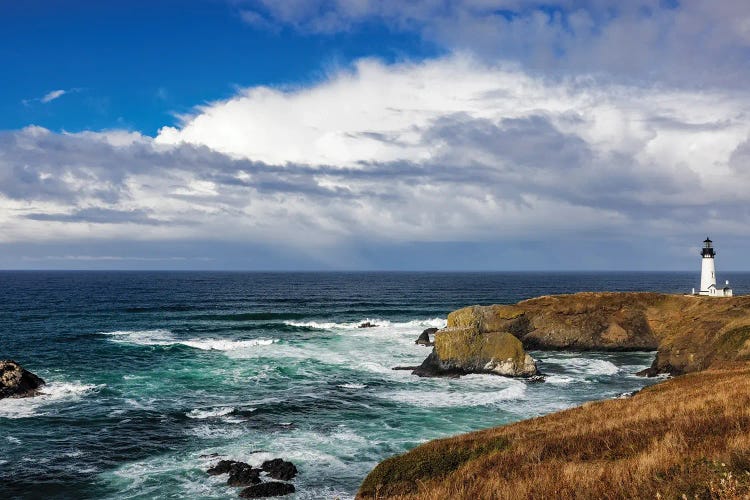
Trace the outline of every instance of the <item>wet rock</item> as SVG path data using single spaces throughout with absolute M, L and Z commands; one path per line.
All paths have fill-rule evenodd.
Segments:
M 239 462 L 234 464 L 230 468 L 227 483 L 230 486 L 234 486 L 243 487 L 257 484 L 261 482 L 260 475 L 261 470 L 252 468 L 249 464 Z
M 263 498 L 281 496 L 287 495 L 295 492 L 295 488 L 292 484 L 273 481 L 275 482 L 268 482 L 254 485 L 242 490 L 239 495 L 242 498 Z
M 40 387 L 45 384 L 44 380 L 32 373 L 26 370 L 13 360 L 2 360 L 0 363 L 0 399 L 7 398 L 21 398 L 35 396 L 38 392 Z
M 428 328 L 423 331 L 415 342 L 415 344 L 427 346 L 431 346 L 435 345 L 430 341 L 430 335 L 434 335 L 438 330 L 437 328 Z
M 230 474 L 227 483 L 230 486 L 247 486 L 256 484 L 261 482 L 260 475 L 261 469 L 255 469 L 246 463 L 232 460 L 221 460 L 214 466 L 207 470 L 208 475 L 213 475 Z
M 413 374 L 422 377 L 460 378 L 460 376 L 470 373 L 463 369 L 451 366 L 444 366 L 434 350 L 433 350 L 424 361 L 421 365 L 417 367 L 413 370 Z
M 233 465 L 240 463 L 236 461 L 230 460 L 221 460 L 214 466 L 208 469 L 207 472 L 210 475 L 218 475 L 222 474 L 229 473 Z
M 374 324 L 370 322 L 363 322 L 357 327 L 360 328 L 373 328 L 379 326 L 376 324 Z
M 272 460 L 263 462 L 261 469 L 269 474 L 268 476 L 275 479 L 286 481 L 290 480 L 295 477 L 298 471 L 294 464 L 279 458 L 277 458 Z

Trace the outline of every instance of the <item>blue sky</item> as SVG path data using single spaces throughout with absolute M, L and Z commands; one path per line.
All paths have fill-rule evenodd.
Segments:
M 461 269 L 482 270 L 697 269 L 697 248 L 708 233 L 719 247 L 721 269 L 749 270 L 747 227 L 750 220 L 750 99 L 745 83 L 750 75 L 750 4 L 737 1 L 490 0 L 286 0 L 107 1 L 30 1 L 0 4 L 0 268 L 131 269 Z
M 353 32 L 313 35 L 280 26 L 276 29 L 259 29 L 244 22 L 237 4 L 216 0 L 164 1 L 72 1 L 30 0 L 22 2 L 3 2 L 0 8 L 0 55 L 6 75 L 13 75 L 4 85 L 0 111 L 0 129 L 19 129 L 31 123 L 54 130 L 76 131 L 127 128 L 153 135 L 162 125 L 175 123 L 174 114 L 189 112 L 195 105 L 232 96 L 237 88 L 258 85 L 304 85 L 320 80 L 330 69 L 361 57 L 372 56 L 391 61 L 406 57 L 430 57 L 439 53 L 441 49 L 412 33 L 395 33 L 382 24 L 369 23 Z M 57 89 L 67 90 L 65 95 L 49 103 L 34 101 Z

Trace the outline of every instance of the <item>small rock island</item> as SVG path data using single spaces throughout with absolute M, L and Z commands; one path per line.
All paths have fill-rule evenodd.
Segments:
M 21 398 L 34 396 L 45 383 L 43 379 L 32 373 L 26 370 L 19 364 L 12 360 L 0 360 L 0 399 L 7 398 Z

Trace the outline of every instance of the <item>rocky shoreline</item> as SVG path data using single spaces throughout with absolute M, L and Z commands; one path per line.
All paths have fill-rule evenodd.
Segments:
M 517 377 L 534 377 L 540 374 L 534 361 L 525 350 L 614 351 L 658 351 L 651 367 L 640 374 L 650 376 L 665 374 L 676 375 L 693 372 L 730 362 L 750 359 L 750 297 L 717 298 L 640 292 L 584 292 L 575 294 L 538 297 L 510 305 L 471 306 L 449 313 L 447 327 L 434 333 L 434 349 L 422 364 L 413 371 L 418 376 L 458 376 L 470 373 L 487 373 Z
M 509 305 L 471 306 L 450 313 L 446 328 L 434 333 L 434 349 L 414 374 L 422 376 L 458 376 L 468 373 L 492 373 L 510 376 L 529 376 L 525 349 L 585 351 L 658 351 L 651 367 L 639 375 L 684 375 L 614 400 L 589 403 L 577 408 L 484 431 L 429 442 L 411 451 L 381 462 L 364 481 L 356 498 L 544 498 L 548 497 L 613 498 L 655 497 L 740 498 L 750 497 L 750 442 L 745 431 L 749 423 L 746 410 L 750 400 L 750 296 L 719 298 L 648 293 L 615 292 L 544 296 Z M 503 360 L 508 370 L 494 370 Z M 571 473 L 559 475 L 563 468 Z

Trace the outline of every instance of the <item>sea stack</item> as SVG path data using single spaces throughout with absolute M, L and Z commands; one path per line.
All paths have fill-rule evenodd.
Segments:
M 13 360 L 0 360 L 0 399 L 7 398 L 20 398 L 33 396 L 37 394 L 39 388 L 45 383 L 43 379 L 26 370 Z

